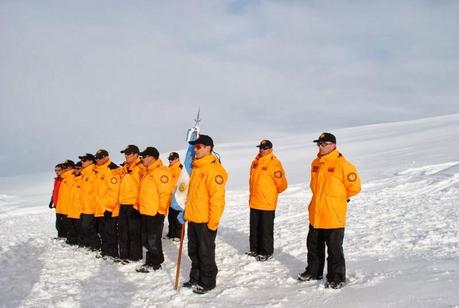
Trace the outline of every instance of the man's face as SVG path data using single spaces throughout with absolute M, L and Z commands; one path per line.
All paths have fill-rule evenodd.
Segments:
M 260 146 L 259 149 L 259 156 L 262 157 L 267 155 L 272 152 L 272 148 L 271 148 L 264 146 Z
M 177 158 L 174 159 L 173 157 L 172 159 L 168 159 L 170 165 L 171 165 L 177 162 L 179 159 Z
M 56 174 L 56 176 L 60 176 L 62 172 L 62 168 L 58 167 L 57 166 L 54 170 Z
M 150 166 L 154 161 L 155 160 L 153 156 L 145 155 L 147 156 L 141 157 L 141 158 L 143 165 L 146 167 Z
M 80 175 L 81 171 L 81 167 L 76 167 L 73 172 L 75 176 L 76 175 Z
M 138 154 L 134 153 L 125 153 L 125 159 L 128 164 L 129 164 L 136 160 L 138 156 Z
M 82 161 L 82 168 L 85 168 L 93 163 L 92 160 L 86 160 Z
M 211 152 L 211 146 L 207 146 L 202 144 L 196 144 L 194 145 L 195 157 L 196 159 L 200 159 L 210 154 Z
M 319 149 L 319 155 L 322 156 L 326 155 L 331 152 L 336 148 L 336 144 L 335 144 L 331 142 L 317 142 L 317 145 Z
M 107 157 L 109 156 L 104 156 L 102 157 L 96 157 L 96 161 L 97 165 L 100 165 L 98 166 L 102 165 L 107 162 L 109 158 Z

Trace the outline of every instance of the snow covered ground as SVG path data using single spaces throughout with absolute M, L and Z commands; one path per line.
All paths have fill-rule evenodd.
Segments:
M 321 131 L 295 136 L 279 136 L 272 139 L 277 154 L 284 164 L 290 185 L 279 201 L 275 224 L 275 252 L 272 260 L 261 264 L 243 254 L 248 248 L 248 197 L 247 186 L 249 165 L 256 152 L 255 146 L 260 140 L 217 146 L 230 177 L 226 209 L 218 232 L 216 253 L 219 270 L 216 289 L 205 295 L 197 295 L 186 289 L 176 292 L 173 288 L 178 247 L 176 243 L 165 240 L 163 244 L 166 260 L 162 271 L 147 274 L 135 273 L 136 264 L 121 265 L 95 258 L 94 253 L 66 245 L 55 239 L 54 212 L 48 209 L 52 174 L 40 174 L 0 179 L 0 307 L 202 307 L 439 307 L 459 307 L 459 301 L 459 114 L 406 122 L 382 124 L 337 130 L 338 145 L 343 154 L 358 167 L 363 179 L 363 192 L 350 201 L 344 248 L 347 262 L 348 285 L 340 290 L 325 289 L 322 282 L 297 282 L 296 275 L 304 270 L 306 257 L 307 209 L 310 193 L 308 188 L 309 164 L 317 150 L 311 142 Z M 184 251 L 182 274 L 186 277 L 191 265 Z

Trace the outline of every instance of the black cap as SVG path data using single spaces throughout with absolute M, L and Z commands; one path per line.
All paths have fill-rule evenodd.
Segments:
M 89 160 L 94 162 L 95 160 L 95 156 L 93 154 L 87 153 L 83 155 L 78 157 L 82 162 L 87 161 Z
M 261 140 L 259 145 L 255 146 L 257 147 L 265 149 L 271 149 L 273 146 L 272 142 L 268 140 Z
M 62 164 L 64 168 L 74 168 L 75 164 L 72 160 L 65 160 Z
M 168 157 L 168 160 L 174 160 L 179 158 L 179 154 L 176 152 L 171 152 Z
M 136 153 L 134 154 L 139 154 L 139 148 L 135 145 L 128 145 L 124 150 L 120 151 L 120 153 L 129 154 Z
M 83 162 L 79 161 L 75 164 L 75 168 L 81 168 L 82 167 L 82 163 Z
M 143 157 L 147 156 L 151 156 L 158 160 L 159 156 L 159 151 L 154 147 L 148 147 L 143 151 L 138 154 Z
M 100 159 L 106 156 L 110 156 L 109 155 L 108 151 L 107 151 L 103 149 L 98 149 L 95 155 L 96 160 L 97 159 Z
M 325 132 L 323 132 L 319 137 L 317 140 L 313 140 L 313 142 L 331 142 L 336 144 L 336 138 L 333 134 Z
M 193 145 L 197 144 L 201 144 L 206 146 L 210 146 L 213 147 L 214 145 L 213 141 L 211 137 L 207 135 L 202 135 L 201 133 L 197 139 L 193 141 L 189 141 L 189 144 Z

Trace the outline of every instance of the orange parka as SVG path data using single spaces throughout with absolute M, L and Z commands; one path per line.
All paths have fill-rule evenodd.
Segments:
M 158 159 L 152 163 L 153 164 L 146 168 L 145 173 L 141 179 L 139 197 L 139 210 L 140 214 L 151 216 L 155 216 L 156 214 L 167 215 L 168 210 L 171 200 L 173 187 L 170 173 L 167 167 L 163 165 L 162 161 Z
M 225 205 L 225 187 L 228 176 L 226 171 L 222 166 L 217 158 L 213 155 L 209 155 L 193 161 L 192 170 L 186 204 L 184 217 L 188 221 L 196 223 L 207 223 L 207 227 L 211 230 L 217 230 Z
M 177 182 L 180 177 L 183 166 L 180 162 L 181 161 L 178 161 L 172 164 L 168 167 L 171 174 L 172 179 L 173 189 L 175 189 Z
M 67 215 L 68 209 L 71 203 L 71 189 L 73 174 L 73 170 L 67 170 L 61 174 L 62 180 L 61 184 L 59 188 L 59 198 L 56 207 L 56 213 L 59 214 Z
M 250 193 L 249 202 L 250 208 L 259 210 L 272 211 L 276 209 L 279 193 L 282 193 L 286 189 L 288 185 L 284 170 L 281 163 L 273 153 L 270 153 L 262 157 L 258 155 L 252 162 L 250 170 L 250 181 L 249 179 Z
M 118 201 L 120 184 L 121 170 L 118 166 L 109 160 L 102 165 L 96 167 L 95 195 L 96 205 L 95 217 L 100 217 L 104 216 L 105 209 L 106 210 L 112 213 L 112 217 L 119 217 L 119 205 Z
M 139 191 L 140 183 L 144 167 L 142 163 L 138 157 L 137 159 L 128 164 L 126 163 L 122 168 L 121 180 L 119 198 L 119 204 L 132 205 L 138 210 L 139 196 Z
M 68 209 L 67 216 L 69 218 L 76 219 L 80 219 L 81 213 L 82 212 L 81 191 L 82 176 L 81 174 L 79 175 L 73 175 L 72 179 L 71 180 L 71 202 Z
M 92 164 L 82 169 L 81 173 L 82 173 L 81 193 L 82 211 L 83 214 L 95 214 L 96 207 L 95 192 L 95 187 L 97 175 L 96 174 L 96 165 Z
M 346 223 L 347 203 L 348 199 L 360 192 L 361 188 L 360 178 L 355 167 L 349 162 L 336 149 L 326 155 L 317 157 L 311 164 L 311 178 L 310 187 L 313 194 L 312 199 L 309 205 L 309 222 L 315 228 L 327 229 L 344 228 Z

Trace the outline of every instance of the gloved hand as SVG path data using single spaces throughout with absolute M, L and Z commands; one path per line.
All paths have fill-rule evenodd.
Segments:
M 183 216 L 184 212 L 182 211 L 181 210 L 177 216 L 177 220 L 178 220 L 180 224 L 184 224 L 185 223 L 184 214 Z
M 104 218 L 111 218 L 112 216 L 112 212 L 111 212 L 107 210 L 105 210 L 104 213 Z
M 50 210 L 51 209 L 55 206 L 53 206 L 53 201 L 50 201 L 49 206 Z

